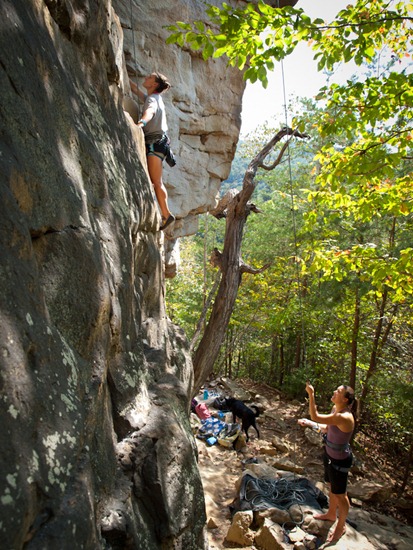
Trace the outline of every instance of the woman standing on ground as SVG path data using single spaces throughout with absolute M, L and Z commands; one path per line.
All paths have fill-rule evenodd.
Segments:
M 134 82 L 130 80 L 131 91 L 136 95 L 144 102 L 143 109 L 143 114 L 137 125 L 142 128 L 145 136 L 146 149 L 148 169 L 150 178 L 154 186 L 155 193 L 160 207 L 162 218 L 162 224 L 159 230 L 163 230 L 175 220 L 169 209 L 167 192 L 162 179 L 162 169 L 163 161 L 168 153 L 169 147 L 169 140 L 166 134 L 168 128 L 166 118 L 165 107 L 161 94 L 170 88 L 170 84 L 165 76 L 155 71 L 144 79 L 143 86 L 147 91 L 146 95 Z
M 312 422 L 307 419 L 299 419 L 298 423 L 303 426 L 307 426 L 324 433 L 324 461 L 325 481 L 330 483 L 329 508 L 327 514 L 315 514 L 313 518 L 335 522 L 338 519 L 335 529 L 328 538 L 328 542 L 338 541 L 345 531 L 345 523 L 348 515 L 350 504 L 347 494 L 347 487 L 348 473 L 352 464 L 352 452 L 349 444 L 355 427 L 355 417 L 357 405 L 353 389 L 349 386 L 341 385 L 335 390 L 331 399 L 334 404 L 331 414 L 319 414 L 315 403 L 314 388 L 308 381 L 305 387 L 309 397 L 309 411 Z

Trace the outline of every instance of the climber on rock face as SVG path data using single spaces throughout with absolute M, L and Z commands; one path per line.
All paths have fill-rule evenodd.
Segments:
M 170 84 L 165 76 L 157 72 L 153 72 L 145 78 L 143 85 L 147 93 L 143 92 L 131 79 L 130 84 L 132 92 L 140 98 L 144 103 L 142 116 L 136 125 L 142 128 L 145 136 L 146 152 L 149 175 L 152 182 L 162 215 L 162 223 L 160 230 L 166 229 L 175 219 L 169 209 L 167 192 L 162 179 L 163 165 L 163 160 L 166 158 L 169 164 L 173 167 L 174 163 L 173 156 L 171 161 L 170 141 L 166 133 L 168 128 L 166 118 L 165 107 L 161 94 L 170 88 Z
M 337 522 L 334 530 L 328 538 L 328 542 L 334 542 L 340 539 L 345 531 L 345 525 L 350 505 L 347 493 L 347 485 L 348 473 L 352 464 L 352 452 L 349 444 L 355 427 L 355 416 L 357 408 L 357 403 L 352 387 L 341 385 L 335 390 L 331 399 L 334 404 L 331 414 L 319 414 L 315 403 L 314 388 L 308 381 L 305 387 L 309 397 L 309 410 L 311 421 L 305 418 L 297 420 L 300 425 L 310 427 L 316 431 L 324 433 L 324 463 L 325 481 L 330 484 L 329 507 L 327 513 L 313 515 L 317 519 Z

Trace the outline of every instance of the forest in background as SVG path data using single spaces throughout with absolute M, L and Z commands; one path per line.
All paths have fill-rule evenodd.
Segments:
M 281 164 L 273 171 L 259 170 L 253 200 L 262 213 L 248 216 L 242 243 L 242 260 L 257 268 L 269 263 L 271 267 L 256 275 L 244 274 L 220 356 L 214 366 L 214 375 L 249 378 L 272 386 L 293 397 L 302 397 L 306 378 L 311 378 L 321 403 L 328 409 L 332 389 L 342 382 L 354 386 L 361 405 L 359 429 L 378 435 L 383 444 L 406 457 L 406 465 L 412 462 L 413 340 L 412 314 L 413 296 L 413 241 L 412 126 L 411 16 L 412 4 L 363 0 L 339 13 L 337 27 L 331 26 L 311 39 L 319 41 L 320 68 L 332 69 L 336 63 L 355 59 L 361 70 L 345 85 L 329 84 L 313 99 L 298 99 L 287 107 L 292 124 L 309 135 L 309 139 L 291 142 Z M 222 246 L 226 223 L 206 213 L 197 235 L 181 241 L 181 265 L 176 279 L 168 281 L 167 304 L 169 317 L 184 329 L 191 340 L 203 308 L 219 271 L 208 262 L 213 249 Z M 223 193 L 229 188 L 241 189 L 245 169 L 253 156 L 285 122 L 273 120 L 240 143 L 229 180 L 223 184 Z M 198 46 L 203 45 L 206 58 L 224 47 L 223 33 L 230 18 L 230 9 L 211 13 L 221 25 L 218 46 L 209 33 L 198 27 Z M 246 78 L 266 80 L 262 67 L 270 69 L 268 47 L 257 62 L 251 56 Z M 225 54 L 239 64 L 240 54 L 234 53 L 234 22 L 227 37 Z M 292 27 L 308 40 L 315 28 L 302 14 L 302 23 Z M 253 25 L 239 33 L 259 31 L 252 6 L 248 7 Z M 261 1 L 261 17 L 278 15 Z M 359 33 L 342 33 L 343 21 L 354 30 L 357 21 Z M 195 41 L 193 29 L 184 28 L 188 42 Z M 272 51 L 272 58 L 284 55 L 279 48 Z M 301 11 L 289 9 L 292 19 Z M 282 145 L 271 154 L 275 160 Z M 404 485 L 408 478 L 408 465 Z

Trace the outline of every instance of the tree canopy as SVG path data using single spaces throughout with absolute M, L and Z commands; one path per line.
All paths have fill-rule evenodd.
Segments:
M 260 0 L 237 9 L 225 3 L 220 7 L 209 5 L 207 9 L 210 25 L 198 20 L 192 23 L 180 22 L 171 27 L 170 41 L 201 51 L 204 58 L 226 56 L 229 63 L 244 71 L 244 78 L 253 82 L 258 79 L 266 86 L 268 71 L 273 70 L 276 62 L 288 56 L 301 41 L 312 43 L 319 70 L 332 69 L 340 63 L 352 60 L 359 66 L 370 67 L 365 73 L 341 85 L 334 83 L 321 89 L 316 99 L 325 105 L 312 125 L 324 142 L 314 159 L 315 188 L 309 189 L 307 197 L 314 207 L 305 214 L 307 225 L 325 223 L 323 230 L 325 237 L 312 252 L 311 269 L 321 271 L 324 278 L 334 277 L 341 278 L 343 270 L 370 281 L 378 294 L 390 291 L 395 301 L 402 301 L 413 292 L 413 255 L 409 240 L 413 207 L 411 167 L 413 130 L 412 126 L 413 76 L 411 72 L 413 1 L 359 0 L 339 12 L 334 21 L 328 23 L 320 19 L 311 20 L 302 9 L 289 6 L 277 9 Z M 387 218 L 391 232 L 398 234 L 397 246 L 390 234 L 378 244 L 355 238 L 351 244 L 339 240 L 331 232 L 331 224 L 340 224 L 356 236 L 358 226 Z M 306 130 L 304 118 L 295 120 L 296 128 Z
M 310 144 L 302 145 L 292 166 L 292 182 L 287 170 L 261 176 L 266 188 L 264 215 L 250 219 L 244 236 L 243 253 L 251 265 L 270 261 L 273 267 L 252 281 L 248 279 L 240 289 L 220 365 L 280 386 L 295 394 L 309 372 L 327 393 L 338 380 L 350 379 L 366 407 L 363 414 L 390 434 L 392 439 L 406 448 L 412 445 L 411 420 L 403 411 L 402 402 L 412 391 L 413 240 L 412 119 L 413 91 L 412 56 L 413 1 L 358 0 L 339 12 L 334 21 L 312 20 L 298 7 L 275 8 L 261 1 L 234 8 L 226 4 L 206 8 L 211 22 L 179 22 L 171 28 L 170 41 L 199 50 L 205 60 L 226 55 L 229 64 L 239 68 L 247 80 L 267 85 L 269 73 L 304 40 L 312 45 L 319 70 L 333 71 L 339 64 L 351 61 L 359 68 L 354 76 L 343 84 L 333 82 L 321 89 L 313 102 L 303 102 L 293 118 L 293 127 L 312 136 Z M 284 216 L 291 211 L 297 224 L 296 234 Z

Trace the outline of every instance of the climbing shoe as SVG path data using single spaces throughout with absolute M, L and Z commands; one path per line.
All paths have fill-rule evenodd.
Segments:
M 163 218 L 163 222 L 161 226 L 160 225 L 160 230 L 165 230 L 169 225 L 175 221 L 175 218 L 171 213 L 167 219 Z

